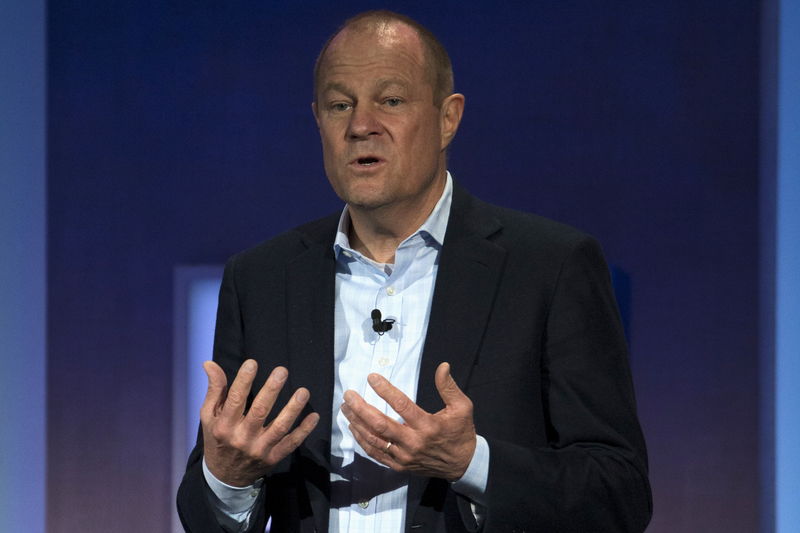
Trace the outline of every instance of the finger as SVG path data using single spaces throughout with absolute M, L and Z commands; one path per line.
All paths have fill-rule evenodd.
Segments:
M 320 416 L 316 413 L 309 413 L 303 420 L 292 432 L 285 436 L 274 446 L 270 450 L 267 455 L 267 463 L 273 465 L 289 455 L 305 440 L 318 423 Z
M 273 407 L 278 395 L 282 389 L 288 377 L 288 371 L 283 367 L 276 367 L 272 372 L 254 399 L 246 416 L 246 420 L 255 428 L 260 428 Z
M 347 403 L 342 403 L 340 407 L 341 411 L 345 416 L 350 423 L 361 422 L 361 420 L 359 417 Z M 362 424 L 363 426 L 363 421 Z
M 235 378 L 228 391 L 222 410 L 222 416 L 230 419 L 239 418 L 243 415 L 246 401 L 256 374 L 257 366 L 256 362 L 251 359 L 247 359 L 241 366 Z
M 373 373 L 368 376 L 368 382 L 373 389 L 396 413 L 402 417 L 406 424 L 413 428 L 419 426 L 429 414 L 415 404 L 411 399 L 382 376 L 378 374 Z
M 399 423 L 393 420 L 365 401 L 355 391 L 349 390 L 344 393 L 345 404 L 341 410 L 349 420 L 359 420 L 363 427 L 373 434 L 394 442 L 403 442 L 403 426 Z
M 266 448 L 271 448 L 275 446 L 290 432 L 295 421 L 304 408 L 310 396 L 309 391 L 304 388 L 299 388 L 272 422 L 266 428 L 263 439 Z
M 362 428 L 354 424 L 350 424 L 350 430 L 359 446 L 363 449 L 365 453 L 378 462 L 397 471 L 403 471 L 402 467 L 394 458 L 391 454 L 391 448 L 387 451 L 386 446 L 388 442 L 381 439 L 377 441 L 380 445 L 375 445 L 371 443 L 369 438 Z
M 446 362 L 442 362 L 438 367 L 435 374 L 435 384 L 440 396 L 447 407 L 463 407 L 472 403 L 458 386 L 450 373 L 450 365 Z
M 383 446 L 384 448 L 390 442 L 390 438 L 387 434 L 380 435 L 373 432 L 370 428 L 367 422 L 364 421 L 345 403 L 341 405 L 341 410 L 349 422 L 349 427 L 354 428 L 367 439 L 370 444 L 379 447 Z M 398 437 L 398 442 L 401 440 Z
M 212 361 L 207 361 L 202 365 L 208 379 L 208 386 L 204 401 L 201 407 L 200 416 L 201 414 L 201 421 L 205 420 L 209 420 L 215 416 L 219 407 L 224 401 L 227 384 L 227 379 L 224 372 L 218 364 Z
M 378 451 L 386 453 L 391 447 L 389 446 L 391 441 L 371 433 L 364 425 L 359 422 L 351 422 L 348 427 L 353 435 L 365 451 L 369 448 L 374 448 Z

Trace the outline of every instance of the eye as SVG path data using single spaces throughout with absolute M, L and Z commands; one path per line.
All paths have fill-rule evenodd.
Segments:
M 400 105 L 403 102 L 402 99 L 395 97 L 391 97 L 384 100 L 384 104 L 388 105 L 390 107 L 396 107 Z
M 329 105 L 329 110 L 336 112 L 343 112 L 348 110 L 352 107 L 350 103 L 344 102 L 334 102 Z

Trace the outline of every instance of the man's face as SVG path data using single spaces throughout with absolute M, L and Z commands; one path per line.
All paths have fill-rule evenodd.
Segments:
M 336 193 L 352 207 L 366 210 L 398 206 L 426 206 L 438 199 L 445 174 L 445 160 L 444 149 L 452 136 L 442 131 L 442 110 L 434 105 L 434 92 L 422 45 L 414 30 L 400 23 L 390 23 L 372 31 L 345 29 L 334 38 L 326 52 L 321 66 L 314 111 L 321 135 L 325 171 Z

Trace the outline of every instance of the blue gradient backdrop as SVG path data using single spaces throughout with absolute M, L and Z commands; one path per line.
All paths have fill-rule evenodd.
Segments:
M 775 512 L 758 487 L 771 468 L 760 469 L 759 458 L 769 456 L 759 436 L 765 418 L 759 402 L 774 391 L 761 389 L 759 350 L 765 343 L 758 316 L 764 309 L 760 250 L 769 248 L 761 220 L 776 220 L 776 262 L 797 270 L 796 217 L 782 222 L 798 205 L 762 202 L 763 111 L 762 1 L 598 2 L 578 0 L 567 2 L 394 2 L 387 5 L 419 19 L 439 35 L 453 55 L 457 88 L 467 95 L 466 115 L 451 154 L 450 167 L 457 181 L 488 201 L 549 216 L 583 228 L 600 238 L 609 259 L 629 276 L 631 356 L 642 421 L 649 445 L 656 511 L 649 532 L 758 532 L 761 517 Z M 231 254 L 303 221 L 341 208 L 323 176 L 318 137 L 310 112 L 311 66 L 322 41 L 345 16 L 374 5 L 368 2 L 115 2 L 88 0 L 81 2 L 50 1 L 47 7 L 47 189 L 41 180 L 31 184 L 14 171 L 9 191 L 30 192 L 20 212 L 8 195 L 3 198 L 3 230 L 28 257 L 26 277 L 3 257 L 2 286 L 31 279 L 21 299 L 2 302 L 3 333 L 16 330 L 5 317 L 19 318 L 14 302 L 44 299 L 43 222 L 47 205 L 47 452 L 46 496 L 31 488 L 24 500 L 45 507 L 49 532 L 169 532 L 174 496 L 171 485 L 173 272 L 175 265 L 220 264 Z M 4 344 L 2 386 L 32 397 L 32 420 L 42 420 L 43 376 L 25 388 L 19 350 Z M 787 332 L 786 358 L 774 361 L 780 372 L 797 362 L 796 299 L 788 290 L 775 320 L 777 331 Z M 775 184 L 780 195 L 796 199 L 797 159 L 787 158 Z M 781 406 L 796 410 L 797 398 L 775 382 L 776 428 L 792 421 L 781 417 Z M 44 351 L 43 319 L 32 321 L 26 338 Z M 796 102 L 796 70 L 787 69 L 786 101 Z M 5 120 L 0 126 L 5 144 L 25 133 Z M 793 453 L 782 454 L 780 433 L 774 461 L 792 460 Z M 3 490 L 20 485 L 4 469 Z M 795 114 L 785 143 L 797 143 Z M 20 60 L 29 49 L 22 47 L 8 56 Z M 44 476 L 44 450 L 35 475 Z M 3 101 L 3 118 L 15 107 Z M 29 442 L 45 438 L 41 427 Z M 22 432 L 8 442 L 24 442 Z

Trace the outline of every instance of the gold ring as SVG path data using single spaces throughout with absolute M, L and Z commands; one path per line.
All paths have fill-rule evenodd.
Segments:
M 384 450 L 384 453 L 388 453 L 390 448 L 393 444 L 392 442 L 388 442 Z

